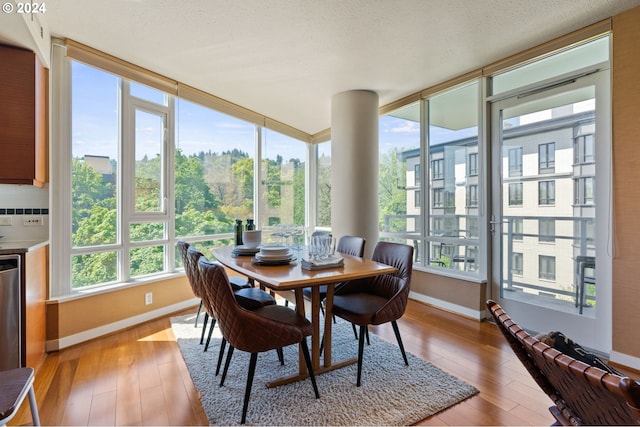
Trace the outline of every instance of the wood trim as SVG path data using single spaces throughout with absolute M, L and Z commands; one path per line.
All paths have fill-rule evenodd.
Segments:
M 67 56 L 74 59 L 97 67 L 120 76 L 149 86 L 173 95 L 177 94 L 177 82 L 161 75 L 116 57 L 82 44 L 70 39 L 66 39 L 65 42 Z

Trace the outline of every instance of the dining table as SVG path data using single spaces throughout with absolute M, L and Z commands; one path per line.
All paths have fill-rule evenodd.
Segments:
M 302 258 L 308 259 L 308 247 L 302 247 L 297 250 L 297 257 L 290 262 L 279 265 L 263 265 L 251 255 L 237 255 L 231 246 L 212 248 L 212 254 L 218 262 L 224 266 L 277 293 L 281 291 L 293 291 L 295 298 L 295 309 L 301 315 L 306 317 L 304 296 L 302 290 L 307 287 L 311 288 L 310 320 L 312 325 L 311 346 L 311 357 L 314 374 L 320 374 L 356 363 L 357 357 L 335 362 L 332 359 L 331 333 L 332 329 L 332 310 L 335 285 L 346 281 L 376 276 L 395 272 L 397 268 L 362 257 L 339 254 L 343 259 L 342 265 L 328 268 L 309 270 L 302 267 Z M 301 349 L 298 362 L 299 368 L 297 374 L 270 381 L 266 386 L 273 387 L 309 378 Z M 324 308 L 324 331 L 321 331 L 321 303 L 319 288 L 322 284 L 327 286 Z M 321 339 L 323 343 L 323 356 L 321 361 Z

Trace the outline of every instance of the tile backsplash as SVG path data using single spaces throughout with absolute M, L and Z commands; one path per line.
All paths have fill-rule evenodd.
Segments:
M 0 185 L 0 237 L 0 241 L 22 241 L 45 240 L 49 239 L 49 200 L 48 187 L 40 188 L 24 185 Z

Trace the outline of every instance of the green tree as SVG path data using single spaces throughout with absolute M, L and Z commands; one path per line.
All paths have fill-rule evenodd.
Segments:
M 400 181 L 405 175 L 405 163 L 398 160 L 398 153 L 405 150 L 396 148 L 380 156 L 379 177 L 379 218 L 380 230 L 383 230 L 385 226 L 385 216 L 390 215 L 406 215 L 406 192 L 401 185 L 405 181 Z M 403 220 L 403 224 L 391 222 L 387 231 L 406 231 L 406 224 Z

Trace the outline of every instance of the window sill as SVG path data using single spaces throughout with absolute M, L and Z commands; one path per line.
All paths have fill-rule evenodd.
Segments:
M 467 274 L 453 270 L 449 271 L 445 269 L 435 268 L 431 267 L 417 266 L 414 265 L 414 270 L 422 272 L 465 281 L 472 283 L 483 284 L 487 283 L 487 279 L 484 279 L 478 276 Z

